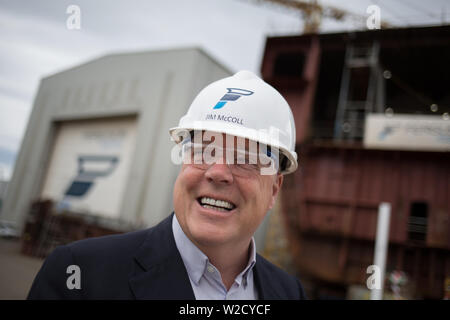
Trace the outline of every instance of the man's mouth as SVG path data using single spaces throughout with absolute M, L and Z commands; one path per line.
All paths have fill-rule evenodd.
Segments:
M 201 197 L 197 199 L 197 200 L 202 207 L 211 209 L 216 210 L 221 212 L 225 212 L 233 210 L 236 206 L 232 203 L 228 201 L 207 197 Z

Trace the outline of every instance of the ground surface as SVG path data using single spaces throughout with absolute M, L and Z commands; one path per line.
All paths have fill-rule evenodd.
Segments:
M 42 259 L 26 256 L 20 253 L 20 242 L 17 240 L 12 240 L 0 238 L 0 300 L 11 299 L 25 299 L 31 286 L 33 280 L 40 268 L 44 260 Z

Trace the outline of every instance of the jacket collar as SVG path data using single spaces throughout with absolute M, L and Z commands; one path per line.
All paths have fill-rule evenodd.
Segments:
M 180 255 L 176 247 L 171 225 L 173 214 L 154 227 L 148 230 L 148 235 L 134 257 L 136 264 L 134 273 L 130 276 L 129 283 L 132 291 L 137 299 L 148 299 L 191 300 L 195 299 L 188 275 Z
M 268 262 L 257 253 L 256 262 L 254 269 L 254 280 L 257 287 L 258 293 L 258 298 L 261 300 L 276 300 L 285 299 L 284 290 L 276 279 L 268 266 Z

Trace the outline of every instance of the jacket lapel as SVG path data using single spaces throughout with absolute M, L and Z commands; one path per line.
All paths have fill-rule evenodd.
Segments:
M 259 300 L 276 300 L 283 299 L 283 290 L 275 280 L 266 265 L 266 261 L 257 254 L 256 263 L 254 267 L 254 279 L 256 286 L 258 290 Z
M 176 246 L 172 230 L 172 215 L 153 228 L 149 229 L 146 239 L 137 252 L 134 257 L 136 265 L 134 273 L 130 276 L 129 283 L 131 289 L 136 299 L 172 299 L 194 300 L 195 298 L 186 269 Z

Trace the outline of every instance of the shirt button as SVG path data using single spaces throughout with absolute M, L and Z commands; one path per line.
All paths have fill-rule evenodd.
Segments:
M 213 273 L 215 271 L 213 266 L 209 265 L 207 267 L 208 272 Z

